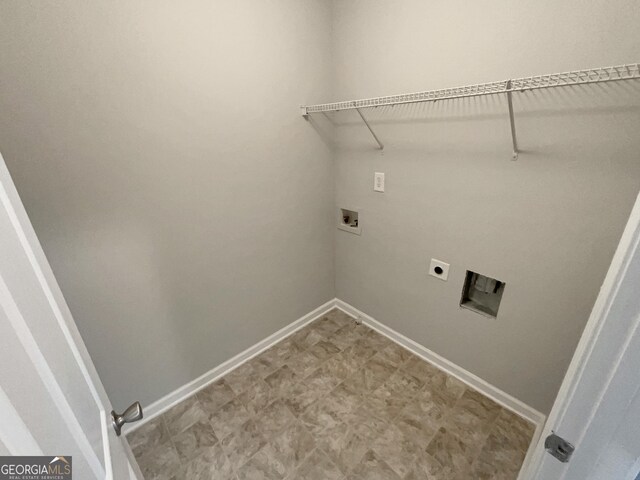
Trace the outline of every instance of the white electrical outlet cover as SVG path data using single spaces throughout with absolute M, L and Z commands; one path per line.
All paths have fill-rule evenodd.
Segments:
M 429 274 L 443 281 L 447 281 L 449 272 L 449 264 L 436 259 L 431 259 L 429 271 Z
M 375 172 L 374 175 L 374 191 L 380 192 L 384 192 L 385 190 L 385 174 L 381 172 Z

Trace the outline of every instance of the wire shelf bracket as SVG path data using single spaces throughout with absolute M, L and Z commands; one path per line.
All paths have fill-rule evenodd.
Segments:
M 512 96 L 512 81 L 508 80 L 506 83 L 508 107 L 511 131 L 513 152 L 512 156 L 513 160 L 517 160 L 518 156 L 518 148 L 516 131 L 515 124 L 513 105 Z
M 331 103 L 301 106 L 301 114 L 306 118 L 315 113 L 335 112 L 345 110 L 356 110 L 377 143 L 381 151 L 384 147 L 360 109 L 403 104 L 429 102 L 482 96 L 506 94 L 507 99 L 513 150 L 513 160 L 517 159 L 519 151 L 516 133 L 515 118 L 513 103 L 513 93 L 549 88 L 566 87 L 599 83 L 633 80 L 640 79 L 640 63 L 635 63 L 606 67 L 602 67 L 558 73 L 525 77 L 501 81 L 435 90 Z
M 384 146 L 379 139 L 364 116 L 359 108 L 355 108 L 356 112 L 358 113 L 365 125 L 368 129 L 378 145 L 379 149 L 382 150 L 384 149 Z

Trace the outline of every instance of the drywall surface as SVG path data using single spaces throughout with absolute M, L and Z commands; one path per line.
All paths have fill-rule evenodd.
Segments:
M 385 147 L 383 154 L 375 150 L 375 143 L 355 113 L 334 114 L 339 147 L 336 158 L 336 204 L 361 208 L 361 237 L 336 230 L 336 296 L 541 411 L 548 413 L 584 326 L 640 186 L 640 82 L 532 92 L 514 95 L 517 131 L 523 153 L 513 162 L 506 98 L 492 97 L 364 110 Z M 634 0 L 512 2 L 505 0 L 491 2 L 396 0 L 334 1 L 333 48 L 337 101 L 463 85 L 530 75 L 639 61 L 640 4 Z M 458 306 L 467 268 L 507 282 L 497 319 L 490 319 Z M 447 283 L 428 276 L 429 261 L 432 257 L 452 264 Z M 374 171 L 386 173 L 385 194 L 373 192 Z
M 334 297 L 332 153 L 324 131 L 301 119 L 298 104 L 330 100 L 330 2 L 309 0 L 143 1 L 88 2 L 11 0 L 0 3 L 0 147 L 28 212 L 96 366 L 115 407 L 121 410 L 136 399 L 146 405 L 198 376 Z

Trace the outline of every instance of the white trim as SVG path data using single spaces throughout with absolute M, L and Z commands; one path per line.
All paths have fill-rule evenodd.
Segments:
M 544 424 L 545 415 L 468 371 L 405 336 L 401 334 L 347 303 L 336 298 L 336 307 L 380 333 L 401 346 L 447 373 L 463 382 L 507 409 L 522 417 L 538 426 Z
M 113 480 L 113 469 L 109 436 L 108 428 L 111 426 L 108 421 L 106 412 L 104 410 L 100 410 L 101 427 L 104 459 L 105 465 L 105 480 Z
M 247 361 L 261 353 L 331 310 L 335 308 L 336 300 L 332 299 L 324 304 L 291 323 L 273 334 L 219 365 L 192 381 L 182 386 L 156 401 L 144 409 L 144 419 L 128 427 L 125 433 L 130 433 L 182 401 L 240 366 Z
M 65 419 L 66 424 L 79 449 L 84 455 L 85 459 L 97 478 L 104 478 L 104 469 L 85 432 L 79 422 L 55 376 L 32 334 L 30 329 L 1 274 L 0 276 L 0 306 L 4 311 L 10 324 L 48 392 L 61 417 Z
M 3 419 L 0 423 L 0 442 L 6 447 L 10 454 L 14 456 L 25 455 L 43 455 L 42 450 L 28 428 L 4 391 L 0 385 L 0 410 L 3 414 Z

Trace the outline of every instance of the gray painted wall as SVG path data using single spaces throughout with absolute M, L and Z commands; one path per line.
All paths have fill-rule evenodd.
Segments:
M 0 4 L 0 148 L 110 396 L 120 408 L 137 399 L 148 404 L 227 359 L 336 295 L 543 412 L 548 411 L 601 283 L 640 184 L 639 140 L 640 84 L 621 84 L 516 95 L 518 133 L 524 153 L 512 163 L 505 99 L 493 98 L 379 109 L 367 112 L 387 148 L 380 155 L 357 117 L 346 112 L 335 115 L 337 152 L 331 152 L 332 126 L 318 116 L 310 124 L 300 119 L 296 105 L 452 86 L 583 67 L 637 61 L 639 6 L 634 0 L 511 3 L 505 0 L 486 3 L 404 0 L 300 1 L 77 2 L 9 1 Z M 490 320 L 457 307 L 467 267 L 507 282 L 498 320 Z M 361 207 L 362 237 L 336 230 L 334 204 Z M 426 276 L 431 256 L 452 263 L 448 283 Z M 386 172 L 386 194 L 372 191 L 373 171 Z
M 640 186 L 640 83 L 626 83 L 515 95 L 516 123 L 523 153 L 517 162 L 510 161 L 511 143 L 505 98 L 491 98 L 377 109 L 367 112 L 386 149 L 382 154 L 376 151 L 371 137 L 355 115 L 344 112 L 334 115 L 340 144 L 336 157 L 336 203 L 362 208 L 362 237 L 336 230 L 336 288 L 338 297 L 541 411 L 548 413 L 592 306 Z M 640 4 L 634 0 L 512 2 L 504 0 L 490 2 L 398 0 L 334 1 L 334 53 L 336 100 L 402 93 L 582 68 L 638 61 Z M 498 319 L 489 319 L 458 307 L 466 268 L 507 282 Z M 426 275 L 431 256 L 452 264 L 447 283 Z M 386 172 L 386 194 L 373 193 L 373 172 Z
M 98 2 L 21 0 L 0 2 L 0 148 L 113 404 L 120 409 L 137 399 L 146 405 L 200 375 L 334 297 L 332 153 L 321 135 L 299 117 L 298 104 L 330 99 L 330 3 L 317 0 L 136 1 Z

